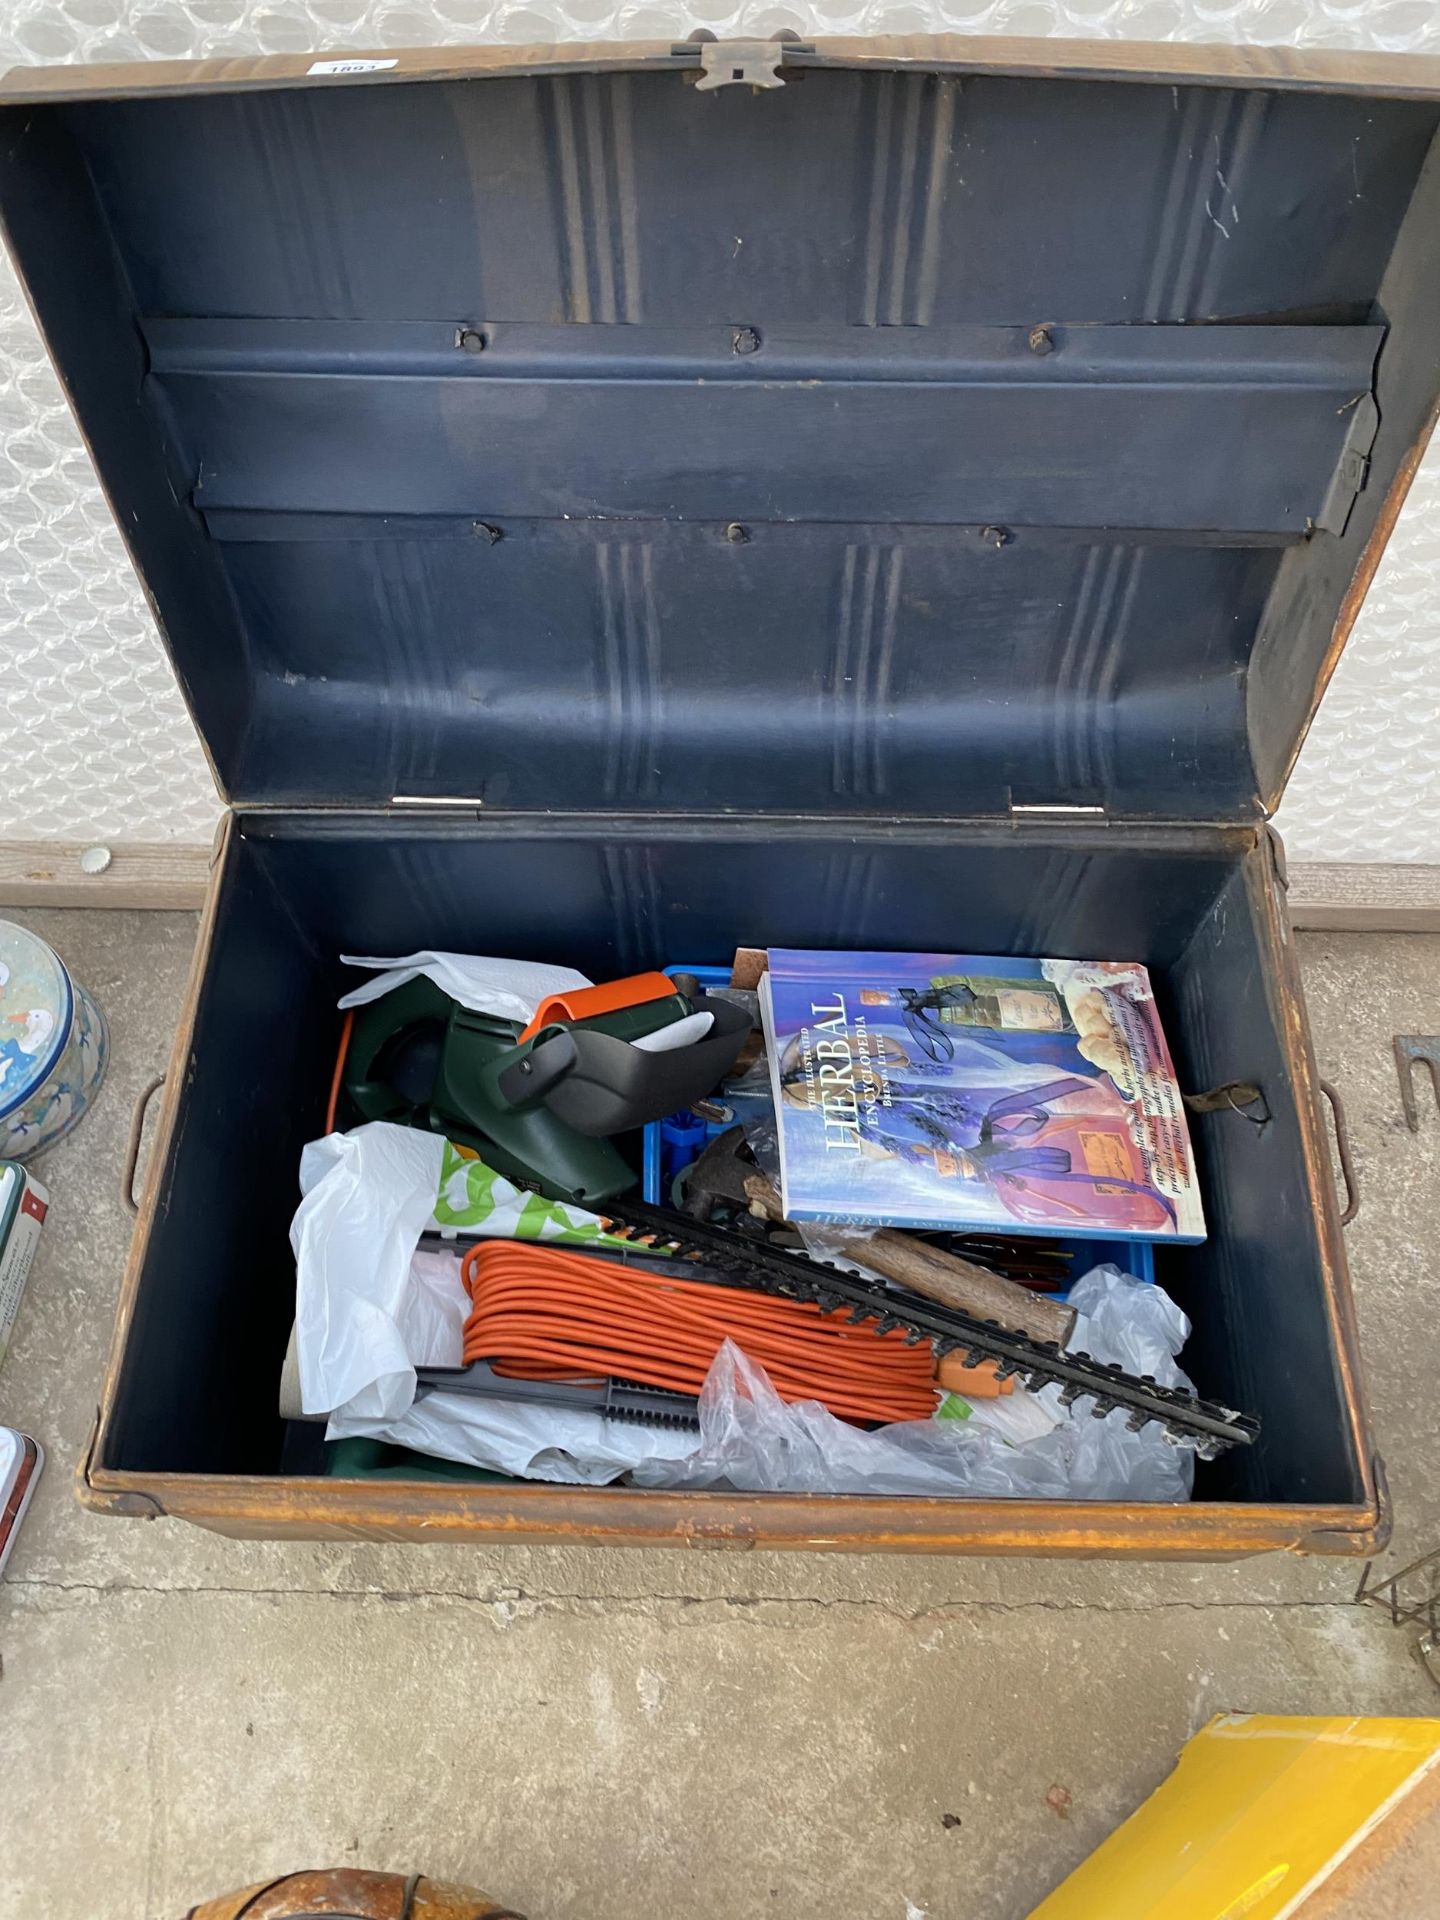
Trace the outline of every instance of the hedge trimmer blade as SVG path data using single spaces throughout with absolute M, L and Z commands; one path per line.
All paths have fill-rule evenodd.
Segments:
M 725 1227 L 676 1215 L 638 1201 L 608 1201 L 602 1215 L 608 1231 L 670 1257 L 698 1263 L 711 1278 L 782 1297 L 815 1303 L 825 1313 L 846 1313 L 853 1322 L 876 1319 L 881 1330 L 903 1329 L 912 1344 L 926 1340 L 938 1356 L 959 1351 L 968 1365 L 991 1361 L 1002 1379 L 1012 1377 L 1029 1387 L 1059 1385 L 1064 1406 L 1087 1399 L 1096 1418 L 1122 1409 L 1133 1432 L 1157 1423 L 1171 1441 L 1191 1444 L 1200 1458 L 1209 1459 L 1231 1445 L 1252 1445 L 1260 1431 L 1257 1419 L 1076 1352 L 1072 1353 L 907 1292 L 766 1245 Z

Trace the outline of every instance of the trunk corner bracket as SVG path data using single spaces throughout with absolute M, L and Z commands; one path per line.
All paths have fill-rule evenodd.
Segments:
M 85 1449 L 75 1468 L 75 1483 L 82 1493 L 96 1496 L 111 1513 L 124 1517 L 149 1520 L 168 1517 L 162 1503 L 153 1495 L 135 1489 L 116 1494 L 97 1486 L 93 1477 L 94 1456 L 98 1445 L 102 1411 L 97 1407 Z

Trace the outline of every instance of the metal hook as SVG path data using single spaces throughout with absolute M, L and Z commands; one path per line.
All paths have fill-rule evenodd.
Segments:
M 1428 1067 L 1437 1102 L 1440 1103 L 1440 1036 L 1394 1035 L 1393 1042 L 1404 1113 L 1408 1128 L 1413 1133 L 1419 1131 L 1420 1122 L 1414 1084 L 1414 1067 L 1417 1062 Z
M 1351 1151 L 1347 1118 L 1341 1096 L 1333 1084 L 1323 1080 L 1318 1084 L 1331 1106 L 1336 1146 L 1346 1191 L 1346 1204 L 1340 1216 L 1341 1227 L 1348 1226 L 1358 1214 L 1360 1203 L 1359 1189 Z

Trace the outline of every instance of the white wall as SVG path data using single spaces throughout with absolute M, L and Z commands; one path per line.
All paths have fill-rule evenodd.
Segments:
M 138 589 L 8 267 L 0 271 L 0 839 L 207 840 L 219 804 Z M 948 5 L 826 0 L 807 6 L 726 4 L 724 0 L 616 4 L 616 0 L 432 0 L 29 0 L 0 0 L 0 63 L 117 60 L 499 40 L 527 42 L 578 37 L 682 38 L 695 26 L 765 35 L 787 25 L 806 33 L 963 31 L 1242 42 L 1440 52 L 1440 0 L 948 0 Z M 1440 808 L 1434 795 L 1440 748 L 1440 451 L 1423 470 L 1295 775 L 1280 821 L 1293 858 L 1440 862 Z

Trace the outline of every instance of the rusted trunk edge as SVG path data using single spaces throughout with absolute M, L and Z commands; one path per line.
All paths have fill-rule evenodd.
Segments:
M 1220 1504 L 1163 1505 L 1025 1501 L 875 1500 L 852 1496 L 746 1495 L 571 1488 L 519 1483 L 501 1486 L 116 1472 L 97 1468 L 81 1483 L 81 1501 L 93 1511 L 134 1515 L 138 1497 L 164 1514 L 237 1538 L 476 1540 L 521 1544 L 643 1546 L 1052 1557 L 1237 1558 L 1273 1550 L 1363 1557 L 1378 1551 L 1389 1531 L 1378 1502 L 1357 1507 Z
M 1343 91 L 1383 98 L 1424 100 L 1440 97 L 1440 62 L 1435 57 L 1347 51 L 942 34 L 815 38 L 784 48 L 786 67 L 907 69 L 995 77 L 1048 78 L 1297 91 Z M 310 52 L 239 58 L 14 68 L 0 80 L 0 106 L 79 101 L 99 97 L 136 98 L 174 93 L 216 93 L 316 86 L 381 86 L 407 82 L 612 71 L 680 71 L 699 64 L 699 50 L 682 41 L 576 42 L 460 48 L 347 48 L 322 57 Z M 369 73 L 314 76 L 308 70 L 317 57 L 384 62 Z

